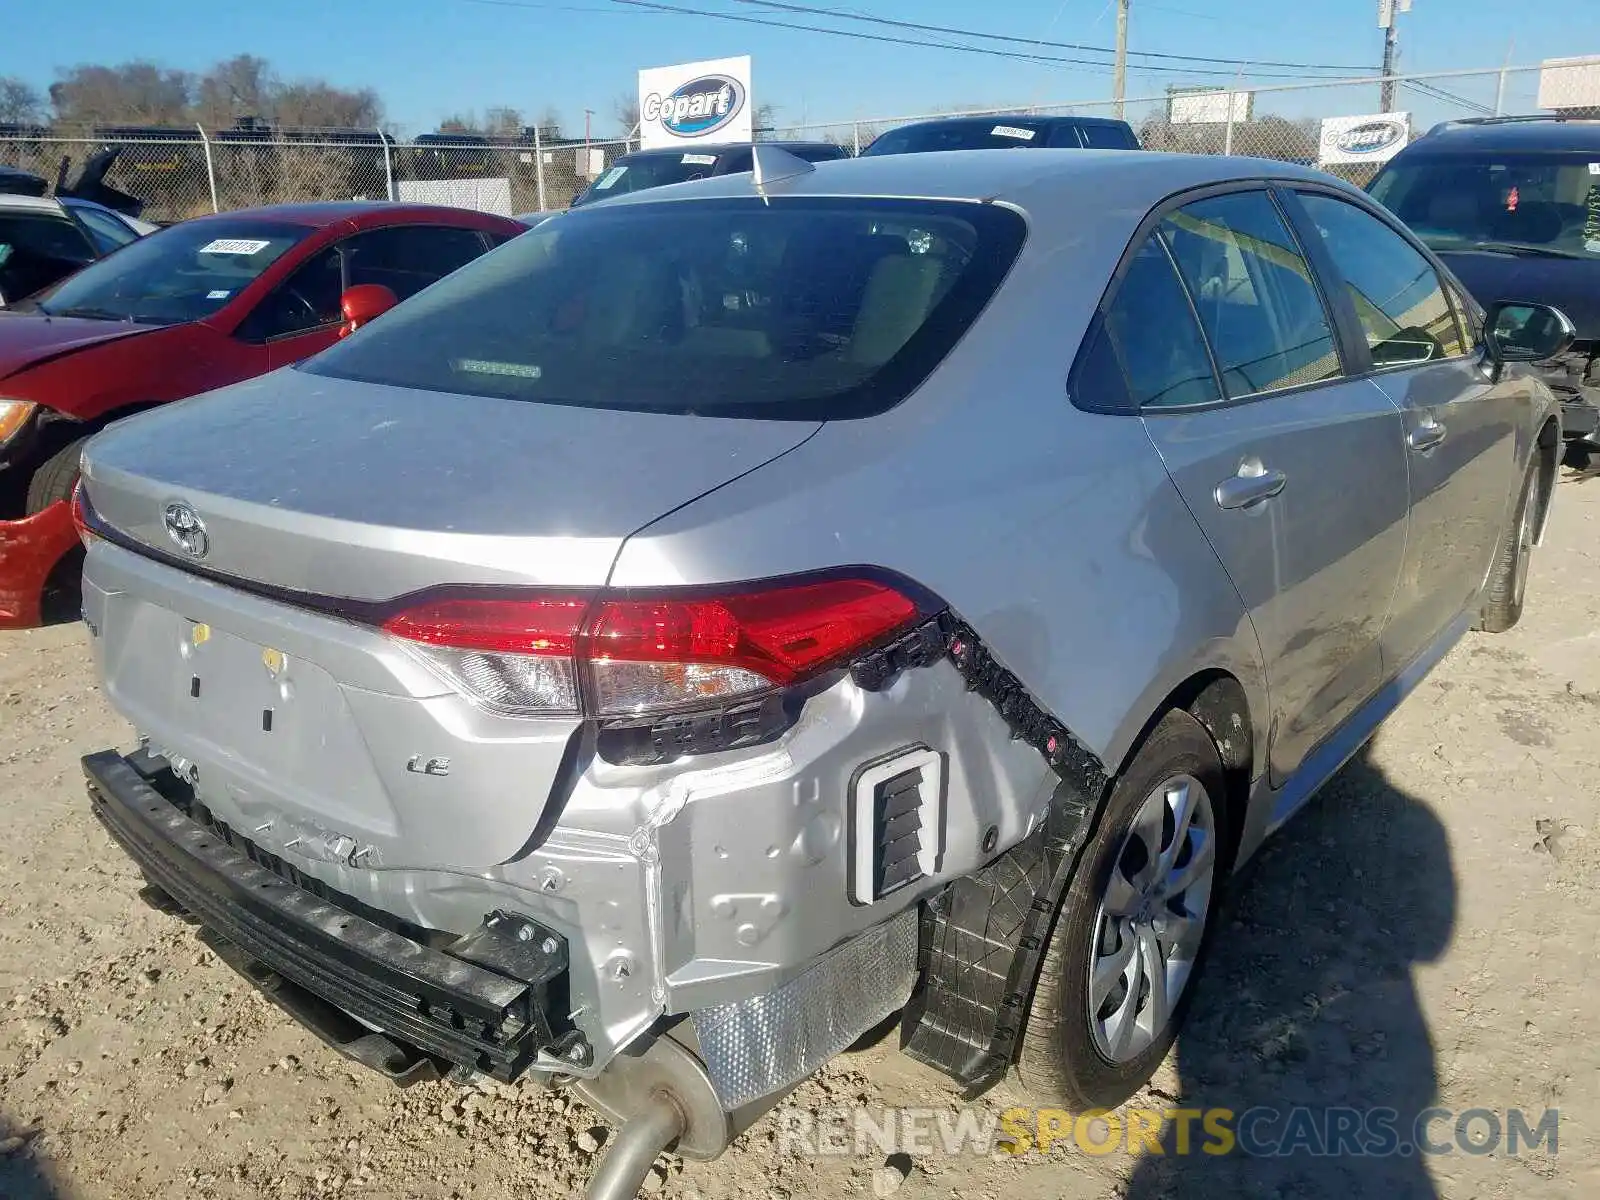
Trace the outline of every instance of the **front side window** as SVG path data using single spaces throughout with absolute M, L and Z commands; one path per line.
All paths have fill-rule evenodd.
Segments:
M 1320 233 L 1334 265 L 1342 275 L 1376 367 L 1416 364 L 1466 353 L 1466 347 L 1455 315 L 1433 267 L 1411 244 L 1377 218 L 1344 201 L 1318 193 L 1300 193 L 1300 201 Z
M 1162 220 L 1159 228 L 1191 293 L 1230 398 L 1306 385 L 1342 374 L 1333 334 L 1310 270 L 1268 194 L 1262 190 L 1213 196 L 1177 209 Z
M 218 311 L 291 248 L 313 232 L 311 227 L 254 220 L 207 219 L 172 226 L 137 240 L 119 252 L 80 271 L 37 299 L 39 309 L 50 314 L 154 324 L 173 324 L 199 320 Z
M 60 279 L 95 259 L 96 253 L 82 231 L 70 220 L 50 211 L 0 211 L 0 298 L 12 303 Z
M 1600 173 L 1595 166 L 1600 154 L 1485 153 L 1401 155 L 1374 180 L 1370 192 L 1435 251 L 1486 251 L 1522 256 L 1600 260 Z
M 340 246 L 330 246 L 314 255 L 298 267 L 263 300 L 239 327 L 237 334 L 243 341 L 258 342 L 292 336 L 336 325 L 342 320 L 341 301 L 345 286 Z
M 821 420 L 870 415 L 901 401 L 950 351 L 997 289 L 1020 247 L 1026 227 L 1015 211 L 975 203 L 798 197 L 767 202 L 758 198 L 602 207 L 544 223 L 463 269 L 304 365 L 314 373 L 415 388 L 584 407 L 769 419 Z
M 1213 368 L 1184 289 L 1160 240 L 1151 238 L 1139 249 L 1073 373 L 1071 388 L 1074 400 L 1090 409 L 1169 408 L 1207 404 L 1220 400 Z

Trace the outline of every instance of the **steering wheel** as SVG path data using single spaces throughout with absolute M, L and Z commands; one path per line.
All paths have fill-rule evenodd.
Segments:
M 321 311 L 304 295 L 296 288 L 287 286 L 283 289 L 284 295 L 297 303 L 311 319 L 313 324 L 323 324 L 326 319 Z

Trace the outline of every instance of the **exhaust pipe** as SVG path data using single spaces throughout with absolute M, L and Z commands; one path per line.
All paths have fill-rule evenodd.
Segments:
M 685 1114 L 663 1089 L 652 1094 L 635 1115 L 628 1119 L 591 1180 L 586 1195 L 588 1200 L 634 1200 L 659 1153 L 681 1137 L 687 1126 Z
M 791 1092 L 793 1084 L 728 1112 L 722 1106 L 696 1048 L 692 1027 L 686 1021 L 644 1045 L 619 1054 L 598 1078 L 573 1081 L 576 1093 L 621 1130 L 606 1152 L 586 1192 L 587 1200 L 634 1200 L 658 1154 L 670 1148 L 683 1157 L 703 1161 L 717 1158 L 737 1135 L 745 1131 Z

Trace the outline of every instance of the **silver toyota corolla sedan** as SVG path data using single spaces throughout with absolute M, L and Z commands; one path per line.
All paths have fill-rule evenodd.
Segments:
M 629 1195 L 663 1145 L 710 1157 L 822 1063 L 898 1012 L 904 1049 L 975 1092 L 1014 1069 L 1041 1098 L 1079 1108 L 1121 1103 L 1149 1077 L 1173 1042 L 1230 873 L 1325 782 L 1466 630 L 1513 624 L 1550 499 L 1561 438 L 1556 402 L 1519 363 L 1556 353 L 1572 333 L 1560 312 L 1524 302 L 1479 308 L 1414 237 L 1362 194 L 1319 172 L 1252 160 L 1088 151 L 914 155 L 811 164 L 759 149 L 757 170 L 601 204 L 534 228 L 304 364 L 121 423 L 89 443 L 76 510 L 86 545 L 85 614 L 112 703 L 145 735 L 139 751 L 85 759 L 94 811 L 149 877 L 148 901 L 187 910 L 295 1015 L 348 1054 L 404 1082 L 439 1070 L 572 1086 L 625 1126 L 590 1194 Z

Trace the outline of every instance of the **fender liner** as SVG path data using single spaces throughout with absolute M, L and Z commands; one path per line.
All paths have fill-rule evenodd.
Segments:
M 921 917 L 918 983 L 901 1020 L 901 1048 L 910 1056 L 945 1073 L 962 1087 L 965 1099 L 973 1099 L 1000 1081 L 1015 1059 L 1056 909 L 1077 865 L 1110 784 L 1104 764 L 1028 693 L 1024 685 L 987 650 L 970 626 L 947 611 L 853 665 L 856 684 L 870 691 L 883 687 L 901 670 L 926 666 L 947 658 L 963 676 L 969 689 L 991 704 L 1017 738 L 1036 748 L 1059 778 L 1045 821 L 1026 838 L 971 875 L 956 880 L 925 905 Z

